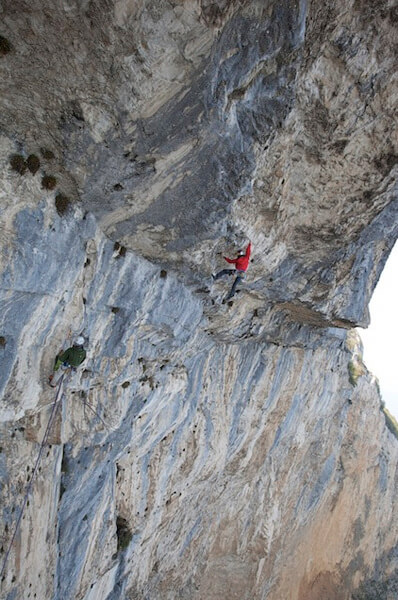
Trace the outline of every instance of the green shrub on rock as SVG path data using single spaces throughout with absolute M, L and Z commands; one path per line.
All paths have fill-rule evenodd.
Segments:
M 0 56 L 3 56 L 7 54 L 11 51 L 12 47 L 9 41 L 5 37 L 0 35 Z
M 390 413 L 388 409 L 384 406 L 382 410 L 384 414 L 386 425 L 390 432 L 398 439 L 398 423 L 395 417 Z
M 55 200 L 55 204 L 57 212 L 59 216 L 62 216 L 66 214 L 70 206 L 70 201 L 68 197 L 61 193 L 57 193 Z
M 27 166 L 30 172 L 34 175 L 39 170 L 40 166 L 40 162 L 39 158 L 35 155 L 34 154 L 30 154 L 26 160 Z
M 44 159 L 49 160 L 51 160 L 55 158 L 55 156 L 53 152 L 52 151 L 45 148 L 40 148 L 41 153 Z
M 44 175 L 42 179 L 42 187 L 43 189 L 52 190 L 56 187 L 57 181 L 55 177 L 51 175 Z
M 10 157 L 10 164 L 12 169 L 21 175 L 22 175 L 26 172 L 27 168 L 27 164 L 24 157 L 19 154 L 15 154 Z
M 116 522 L 117 532 L 118 548 L 118 552 L 124 550 L 129 544 L 132 538 L 132 533 L 129 526 L 127 520 L 120 516 L 117 516 Z

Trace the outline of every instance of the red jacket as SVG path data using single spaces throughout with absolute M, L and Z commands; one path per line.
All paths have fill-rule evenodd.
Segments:
M 231 263 L 235 264 L 236 269 L 242 271 L 246 271 L 248 267 L 251 251 L 251 241 L 247 246 L 246 250 L 245 255 L 239 257 L 235 259 L 230 259 L 226 257 L 223 258 L 229 263 Z

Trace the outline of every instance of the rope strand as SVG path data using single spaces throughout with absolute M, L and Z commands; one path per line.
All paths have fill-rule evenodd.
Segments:
M 13 544 L 17 533 L 30 492 L 32 488 L 33 482 L 36 475 L 44 448 L 47 443 L 51 427 L 56 414 L 57 409 L 59 405 L 59 397 L 65 375 L 65 373 L 63 373 L 58 384 L 57 392 L 49 419 L 34 467 L 30 480 L 27 487 L 21 509 L 15 526 L 14 531 L 5 556 L 0 576 L 0 581 L 3 581 L 3 577 L 9 556 Z
M 94 409 L 90 403 L 88 403 L 86 399 L 82 399 L 84 407 L 86 407 L 87 406 L 97 417 L 102 423 L 107 430 L 109 431 L 109 428 L 105 422 L 95 409 Z

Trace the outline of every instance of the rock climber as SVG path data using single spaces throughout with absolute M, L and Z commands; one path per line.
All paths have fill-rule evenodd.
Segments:
M 56 357 L 53 370 L 54 372 L 49 378 L 49 383 L 52 387 L 56 387 L 65 370 L 69 368 L 75 369 L 86 359 L 86 351 L 83 346 L 85 341 L 83 336 L 78 336 L 72 346 L 65 351 L 58 355 Z
M 229 293 L 223 302 L 226 302 L 233 297 L 236 291 L 237 285 L 244 279 L 245 273 L 248 267 L 250 258 L 251 250 L 251 243 L 250 241 L 245 251 L 239 250 L 237 258 L 233 259 L 228 258 L 224 256 L 224 258 L 227 262 L 231 264 L 235 264 L 235 269 L 224 269 L 215 274 L 212 275 L 214 281 L 226 275 L 230 276 L 232 275 L 236 275 L 236 277 Z

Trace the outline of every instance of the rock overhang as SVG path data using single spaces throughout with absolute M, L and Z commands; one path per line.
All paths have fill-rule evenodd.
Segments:
M 47 7 L 55 21 L 54 29 L 30 5 L 32 31 L 25 37 L 27 25 L 9 12 L 6 23 L 15 22 L 12 49 L 1 64 L 6 70 L 15 67 L 15 83 L 27 89 L 15 97 L 14 83 L 6 90 L 8 122 L 1 124 L 8 137 L 4 152 L 5 214 L 17 244 L 5 279 L 15 287 L 21 285 L 22 297 L 13 322 L 8 322 L 5 348 L 11 359 L 3 419 L 20 421 L 6 433 L 6 447 L 18 450 L 17 461 L 40 438 L 49 398 L 43 378 L 70 328 L 87 334 L 90 366 L 69 388 L 68 411 L 64 412 L 53 437 L 54 453 L 42 464 L 46 474 L 35 491 L 35 502 L 51 501 L 49 513 L 58 527 L 56 540 L 46 524 L 22 535 L 38 539 L 43 555 L 51 548 L 71 550 L 47 555 L 57 583 L 47 582 L 54 595 L 74 594 L 77 589 L 90 600 L 106 588 L 113 599 L 135 584 L 156 593 L 178 588 L 186 598 L 198 593 L 194 579 L 197 575 L 206 597 L 216 597 L 218 587 L 250 582 L 252 597 L 267 592 L 275 597 L 290 596 L 285 569 L 302 574 L 303 596 L 311 590 L 325 564 L 334 571 L 328 580 L 343 594 L 339 581 L 354 587 L 383 545 L 390 553 L 392 525 L 385 510 L 375 527 L 368 515 L 381 502 L 393 507 L 393 490 L 384 484 L 394 467 L 394 447 L 384 435 L 377 404 L 379 402 L 365 369 L 355 385 L 348 379 L 346 330 L 366 321 L 367 302 L 397 233 L 396 150 L 390 118 L 395 96 L 389 46 L 393 35 L 390 9 L 304 3 L 147 2 L 107 4 L 103 20 L 90 5 L 84 14 L 68 2 L 69 31 L 59 29 L 65 7 Z M 231 308 L 217 303 L 225 295 L 223 283 L 204 291 L 213 269 L 222 267 L 222 254 L 230 255 L 250 237 L 255 245 L 248 276 Z M 36 150 L 47 173 L 55 172 L 59 188 L 67 188 L 73 207 L 60 217 L 53 205 L 53 193 L 40 189 L 38 176 L 24 178 L 8 170 L 8 154 Z M 355 537 L 355 550 L 336 535 L 325 556 L 316 531 L 322 531 L 325 521 Z M 118 517 L 128 520 L 134 537 L 126 553 L 115 550 Z M 25 53 L 33 36 L 41 59 L 33 77 Z M 321 558 L 309 573 L 298 554 L 308 557 L 311 541 Z M 381 547 L 367 554 L 361 537 L 365 530 Z M 110 433 L 94 413 L 85 412 L 84 399 L 102 415 Z M 375 480 L 383 482 L 383 499 L 376 484 L 373 497 L 366 497 Z M 22 261 L 34 258 L 30 282 Z M 186 562 L 183 574 L 173 571 L 177 559 Z M 371 10 L 382 39 L 365 16 Z M 127 562 L 132 559 L 137 568 L 132 583 Z M 59 473 L 62 453 L 71 472 Z M 18 465 L 8 458 L 7 468 L 19 476 Z M 50 48 L 54 65 L 44 79 Z M 62 574 L 73 573 L 73 584 L 68 589 Z M 45 158 L 39 148 L 52 148 L 54 158 Z M 4 306 L 19 302 L 16 289 Z M 240 556 L 223 544 L 240 544 Z M 8 501 L 4 512 L 7 522 L 13 522 Z M 290 556 L 287 566 L 278 563 L 278 556 Z M 251 532 L 251 523 L 261 523 L 261 531 Z M 55 285 L 55 295 L 46 297 L 46 289 Z M 284 531 L 279 506 L 285 507 Z M 292 528 L 298 533 L 290 546 Z

